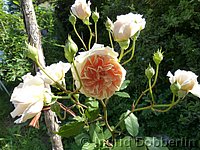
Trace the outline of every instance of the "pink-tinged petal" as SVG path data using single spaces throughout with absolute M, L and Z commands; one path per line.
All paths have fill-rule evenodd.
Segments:
M 89 17 L 90 17 L 91 13 L 90 6 L 91 4 L 89 0 L 87 4 L 86 1 L 87 0 L 76 0 L 74 4 L 72 5 L 71 10 L 73 14 L 77 17 L 82 20 L 84 20 Z
M 111 97 L 114 93 L 115 91 L 119 90 L 122 81 L 120 80 L 123 78 L 122 75 L 122 71 L 119 63 L 112 59 L 113 58 L 109 56 L 93 55 L 87 59 L 80 75 L 82 83 L 83 83 L 83 88 L 86 95 L 89 96 L 95 97 L 99 99 L 102 99 Z
M 104 47 L 103 45 L 99 44 L 94 44 L 94 46 L 89 51 L 85 52 L 81 52 L 75 59 L 75 64 L 82 83 L 83 85 L 81 89 L 80 88 L 80 92 L 89 97 L 93 97 L 99 99 L 103 99 L 111 97 L 114 93 L 118 90 L 125 79 L 126 72 L 124 68 L 118 63 L 118 58 L 117 60 L 118 54 L 114 50 L 108 47 Z M 72 72 L 76 87 L 78 88 L 80 87 L 80 83 L 77 76 L 73 65 L 72 68 Z
M 39 101 L 30 105 L 26 109 L 23 113 L 20 118 L 15 121 L 15 123 L 21 123 L 25 122 L 29 119 L 32 118 L 42 110 L 43 106 L 43 101 Z

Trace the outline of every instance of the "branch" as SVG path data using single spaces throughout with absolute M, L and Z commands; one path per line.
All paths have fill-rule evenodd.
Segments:
M 32 0 L 21 0 L 21 6 L 24 19 L 24 20 L 26 31 L 28 35 L 28 40 L 30 44 L 38 49 L 39 61 L 43 68 L 44 66 L 45 68 L 45 62 L 42 48 L 41 41 L 41 34 L 38 28 L 38 26 L 34 9 L 33 5 Z M 56 119 L 55 112 L 54 114 L 51 110 L 47 110 L 45 111 L 44 111 L 46 127 L 47 127 L 48 131 L 52 144 L 52 150 L 63 150 L 63 146 L 62 143 L 61 138 L 59 135 L 55 134 L 54 133 L 58 131 L 59 127 L 55 120 Z M 39 68 L 36 67 L 36 70 L 37 72 Z M 47 85 L 46 86 L 47 88 L 51 88 Z

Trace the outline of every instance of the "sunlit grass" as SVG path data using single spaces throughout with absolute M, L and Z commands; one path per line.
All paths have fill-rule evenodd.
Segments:
M 19 125 L 15 125 L 14 123 L 14 119 L 11 118 L 10 113 L 13 109 L 13 105 L 9 102 L 9 98 L 6 94 L 1 91 L 0 92 L 0 119 L 0 150 L 47 150 L 51 149 L 51 144 L 45 128 L 43 118 L 41 118 L 40 129 L 36 129 L 31 127 L 29 127 L 27 123 Z

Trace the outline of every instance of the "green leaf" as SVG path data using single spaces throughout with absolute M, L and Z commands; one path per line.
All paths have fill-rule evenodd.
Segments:
M 99 102 L 97 101 L 88 101 L 86 104 L 88 107 L 85 112 L 85 114 L 89 120 L 89 121 L 93 120 L 97 118 L 99 114 Z
M 126 98 L 130 98 L 130 95 L 128 93 L 124 92 L 115 92 L 114 96 L 115 95 L 116 95 L 120 97 Z
M 94 143 L 87 143 L 89 142 L 86 143 L 83 145 L 81 150 L 94 150 L 96 146 L 96 144 Z
M 122 121 L 120 124 L 120 127 L 122 131 L 126 129 L 125 122 L 126 121 Z M 121 120 L 125 117 L 126 113 L 124 113 L 120 116 L 119 120 Z
M 18 6 L 20 6 L 19 2 L 16 0 L 14 0 L 13 3 Z
M 99 109 L 95 110 L 92 110 L 91 112 L 90 107 L 88 107 L 88 108 L 85 112 L 85 114 L 89 120 L 90 121 L 94 120 L 98 117 L 99 113 Z
M 112 137 L 112 134 L 111 133 L 107 128 L 104 132 L 104 138 L 106 139 L 110 139 L 108 138 Z M 112 127 L 111 126 L 111 128 L 112 128 Z M 114 127 L 113 126 L 113 128 L 114 128 Z
M 104 138 L 103 129 L 98 125 L 98 121 L 95 125 L 94 123 L 90 125 L 89 129 L 89 133 L 93 143 L 95 143 L 99 145 L 101 145 L 103 140 L 104 140 Z
M 57 133 L 59 135 L 63 137 L 69 138 L 67 137 L 75 136 L 81 133 L 83 129 L 84 125 L 84 122 L 81 122 L 76 121 L 68 123 L 61 127 Z
M 120 90 L 123 90 L 127 88 L 130 83 L 130 80 L 125 80 L 122 84 L 120 88 Z
M 90 138 L 88 134 L 84 133 L 82 133 L 78 135 L 74 138 L 75 140 L 75 142 L 77 145 L 82 147 L 84 144 L 90 142 Z
M 148 148 L 148 150 L 170 150 L 166 147 L 166 143 L 165 145 L 164 142 L 161 140 L 163 139 L 159 139 L 155 137 L 145 137 L 144 144 L 145 142 L 145 144 Z
M 128 132 L 128 133 L 134 137 L 137 136 L 137 135 L 139 131 L 138 132 L 139 126 L 138 121 L 136 116 L 132 113 L 125 119 L 125 125 Z M 131 111 L 129 109 L 126 113 L 127 116 Z

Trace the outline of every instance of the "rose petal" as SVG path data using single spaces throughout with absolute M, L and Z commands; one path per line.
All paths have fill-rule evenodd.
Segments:
M 190 92 L 194 95 L 200 98 L 200 85 L 198 84 L 196 84 L 193 88 L 193 89 L 188 92 Z

